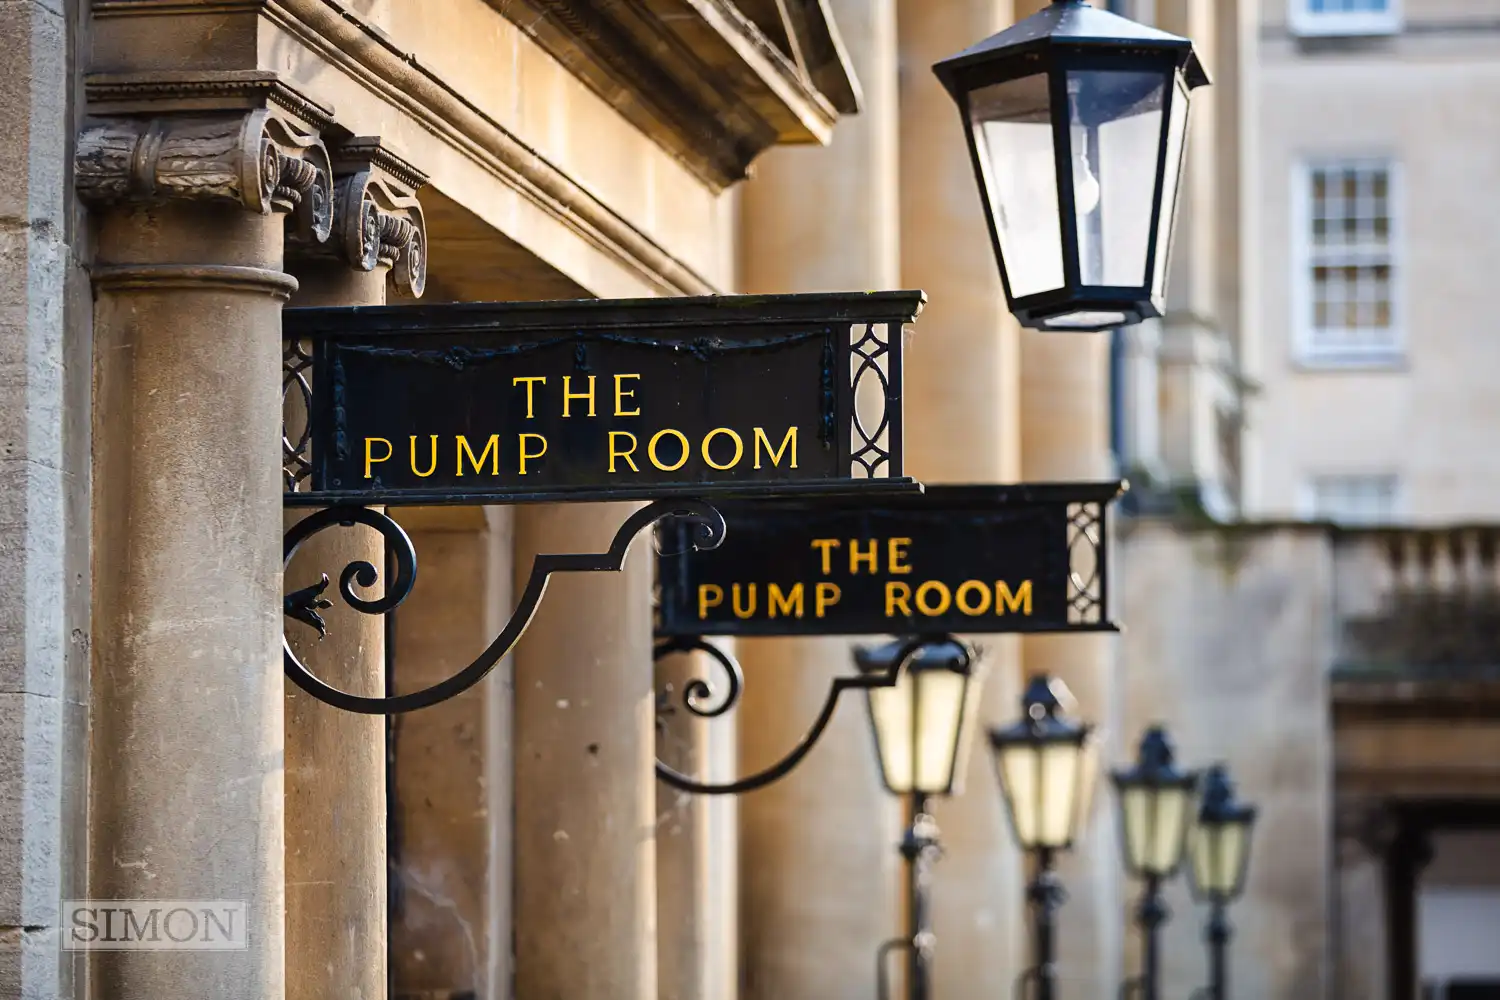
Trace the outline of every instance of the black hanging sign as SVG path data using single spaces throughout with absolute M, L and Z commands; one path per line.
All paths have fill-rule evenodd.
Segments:
M 705 498 L 919 491 L 901 468 L 901 326 L 914 320 L 925 301 L 921 291 L 532 303 L 476 303 L 366 308 L 289 309 L 284 312 L 285 382 L 289 414 L 285 445 L 288 505 L 498 503 L 525 501 L 642 499 L 686 495 Z
M 751 635 L 758 636 L 1114 631 L 1107 604 L 1106 507 L 1125 488 L 1123 482 L 1004 486 L 928 486 L 922 495 L 884 497 L 875 502 L 839 497 L 721 504 L 728 531 L 720 548 L 693 552 L 686 524 L 661 529 L 659 636 Z

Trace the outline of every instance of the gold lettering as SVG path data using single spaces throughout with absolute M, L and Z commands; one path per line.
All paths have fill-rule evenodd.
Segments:
M 481 455 L 476 459 L 465 435 L 457 435 L 457 470 L 456 475 L 460 477 L 464 475 L 464 456 L 467 455 L 475 473 L 480 473 L 483 465 L 487 458 L 491 460 L 492 467 L 491 476 L 499 476 L 499 451 L 498 434 L 491 434 Z
M 797 427 L 789 428 L 779 448 L 773 451 L 770 440 L 762 427 L 754 427 L 754 469 L 761 469 L 761 447 L 764 446 L 773 467 L 779 467 L 782 456 L 790 445 L 791 452 L 789 469 L 797 469 Z
M 909 555 L 907 549 L 912 543 L 912 538 L 891 538 L 888 542 L 888 573 L 895 575 L 902 575 L 912 573 L 912 566 L 905 561 Z
M 365 479 L 372 478 L 371 468 L 372 464 L 388 460 L 393 455 L 393 447 L 391 442 L 387 439 L 377 437 L 373 438 L 366 437 L 365 442 Z M 378 458 L 373 458 L 371 444 L 378 441 L 385 444 L 387 449 L 386 455 Z
M 410 448 L 411 470 L 416 476 L 425 478 L 432 475 L 435 471 L 437 463 L 438 435 L 434 434 L 430 436 L 431 444 L 431 464 L 426 472 L 421 472 L 417 468 L 416 435 L 410 435 Z
M 724 470 L 732 468 L 740 461 L 743 455 L 743 442 L 739 435 L 730 429 L 721 427 L 711 430 L 704 438 L 701 445 L 702 457 L 707 464 L 717 470 Z M 714 438 L 721 434 L 726 434 L 733 439 L 735 449 L 733 458 L 726 464 L 719 464 L 714 461 L 710 452 L 710 445 Z
M 826 609 L 837 603 L 841 597 L 841 590 L 835 583 L 826 582 L 818 582 L 815 586 L 815 616 L 821 618 L 825 616 Z
M 690 454 L 690 445 L 686 437 L 678 430 L 667 428 L 657 432 L 648 443 L 648 456 L 652 464 L 659 470 L 671 472 L 681 468 L 687 461 Z M 681 456 L 675 464 L 669 466 L 661 463 L 657 456 L 657 447 L 660 440 L 663 436 L 669 434 L 677 438 L 681 446 Z
M 995 585 L 995 611 L 997 615 L 1004 614 L 1007 609 L 1012 612 L 1020 611 L 1023 615 L 1032 615 L 1032 591 L 1030 579 L 1022 582 L 1013 596 L 1007 583 L 1003 581 L 997 581 Z
M 951 601 L 951 595 L 947 586 L 939 581 L 926 581 L 917 588 L 915 597 L 917 609 L 923 614 L 930 616 L 938 616 L 944 614 L 949 608 Z M 934 606 L 930 606 L 926 596 L 934 592 L 938 594 L 938 603 Z
M 622 431 L 609 431 L 609 473 L 616 473 L 616 458 L 623 458 L 635 473 L 640 471 L 633 459 L 632 456 L 638 445 L 638 440 L 633 433 Z M 630 446 L 628 450 L 618 452 L 615 441 L 617 437 L 629 439 Z
M 899 581 L 886 581 L 886 617 L 892 617 L 898 609 L 901 614 L 908 617 L 912 616 L 910 601 L 912 592 L 910 585 Z
M 820 549 L 822 560 L 822 572 L 825 576 L 831 572 L 831 556 L 832 550 L 838 548 L 842 543 L 836 539 L 814 539 L 811 543 L 812 547 Z
M 615 374 L 614 378 L 615 386 L 615 416 L 639 416 L 641 412 L 638 405 L 636 409 L 628 412 L 623 409 L 625 397 L 634 397 L 635 389 L 627 390 L 623 389 L 622 379 L 641 379 L 641 374 Z
M 849 559 L 850 575 L 858 575 L 860 563 L 867 563 L 871 574 L 878 574 L 877 540 L 870 539 L 867 552 L 861 552 L 859 547 L 860 543 L 857 539 L 850 539 Z
M 977 616 L 985 614 L 990 609 L 990 589 L 979 580 L 969 580 L 960 585 L 957 589 L 955 595 L 955 602 L 959 610 L 963 613 L 970 616 Z M 978 599 L 977 603 L 966 599 L 966 595 L 977 595 Z
M 546 376 L 530 376 L 513 378 L 513 387 L 518 384 L 525 383 L 527 396 L 527 419 L 534 419 L 534 383 L 546 384 Z
M 543 435 L 532 433 L 521 433 L 519 437 L 519 471 L 522 476 L 528 474 L 527 465 L 528 459 L 539 459 L 547 453 L 548 443 Z M 529 452 L 527 446 L 528 439 L 534 439 L 541 443 L 541 451 Z
M 700 584 L 698 591 L 698 611 L 700 620 L 707 619 L 709 609 L 722 605 L 724 595 L 722 587 L 715 584 Z
M 771 619 L 780 616 L 792 616 L 800 619 L 804 617 L 804 585 L 799 582 L 793 586 L 789 592 L 784 595 L 777 583 L 769 583 L 768 588 L 768 614 Z
M 563 411 L 562 415 L 565 419 L 571 416 L 570 409 L 571 401 L 578 399 L 586 399 L 588 403 L 588 417 L 595 417 L 595 388 L 597 375 L 588 375 L 588 388 L 586 392 L 578 393 L 571 392 L 571 376 L 564 376 Z
M 754 614 L 757 601 L 757 585 L 753 583 L 746 585 L 748 590 L 748 606 L 742 609 L 740 600 L 741 592 L 741 584 L 735 583 L 731 587 L 732 593 L 731 600 L 733 613 L 737 618 L 748 619 Z

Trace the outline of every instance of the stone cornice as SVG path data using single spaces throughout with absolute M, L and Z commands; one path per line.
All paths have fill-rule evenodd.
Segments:
M 270 15 L 316 54 L 368 88 L 537 205 L 556 220 L 666 294 L 701 295 L 721 290 L 615 211 L 565 171 L 556 166 L 426 68 L 383 33 L 326 0 L 266 0 Z
M 95 17 L 251 13 L 271 19 L 314 54 L 373 93 L 550 215 L 554 220 L 664 294 L 709 295 L 720 289 L 606 204 L 564 170 L 560 169 L 467 99 L 458 90 L 420 64 L 415 55 L 399 47 L 389 36 L 332 0 L 94 0 Z
M 857 111 L 858 88 L 833 28 L 821 6 L 816 7 L 818 33 L 806 42 L 822 59 L 810 74 L 795 57 L 779 50 L 754 22 L 727 0 L 644 0 L 634 3 L 600 3 L 595 0 L 487 0 L 639 128 L 652 136 L 716 189 L 745 178 L 751 160 L 775 143 L 827 143 L 839 114 Z
M 225 111 L 276 108 L 301 120 L 307 128 L 330 136 L 338 131 L 332 109 L 312 100 L 268 71 L 245 71 L 109 74 L 89 74 L 84 82 L 88 113 L 98 117 L 118 115 L 159 115 L 208 111 Z

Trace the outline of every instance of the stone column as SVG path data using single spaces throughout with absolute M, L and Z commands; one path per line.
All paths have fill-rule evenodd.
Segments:
M 939 5 L 901 0 L 901 173 L 902 285 L 926 289 L 930 300 L 908 349 L 906 394 L 910 473 L 927 483 L 987 483 L 1015 481 L 1019 477 L 1021 427 L 1017 327 L 1008 312 L 958 111 L 930 70 L 932 64 L 1006 27 L 1013 18 L 1009 0 L 957 0 Z M 1010 996 L 1024 964 L 1024 880 L 982 733 L 977 731 L 961 795 L 935 802 L 934 811 L 947 853 L 934 872 L 935 994 L 957 1000 Z M 1012 636 L 973 637 L 982 648 L 986 674 L 978 720 L 981 726 L 1011 721 L 1019 710 L 1018 641 Z
M 656 797 L 659 1000 L 734 1000 L 738 995 L 737 896 L 738 810 L 735 796 L 698 796 L 658 783 Z M 656 740 L 656 755 L 671 767 L 701 782 L 722 782 L 735 778 L 736 730 L 734 713 L 711 719 L 700 718 L 687 708 L 683 696 L 692 680 L 704 680 L 716 692 L 724 692 L 722 668 L 702 652 L 665 657 L 656 670 L 659 718 Z
M 327 124 L 316 106 L 279 87 L 223 95 L 242 110 L 169 115 L 170 91 L 138 83 L 120 96 L 162 116 L 98 119 L 78 137 L 75 178 L 81 198 L 96 208 L 93 515 L 94 575 L 90 897 L 101 900 L 190 900 L 244 903 L 248 948 L 238 951 L 128 951 L 95 953 L 91 978 L 96 998 L 271 1000 L 283 998 L 283 687 L 281 661 L 280 309 L 297 283 L 282 271 L 284 211 L 315 239 L 329 234 L 329 160 L 314 130 Z
M 448 702 L 393 718 L 390 723 L 392 924 L 391 928 L 393 1000 L 509 1000 L 511 961 L 511 661 L 507 657 L 484 682 Z M 416 545 L 419 569 L 415 590 L 394 616 L 393 683 L 398 694 L 438 683 L 466 666 L 493 640 L 511 614 L 512 509 L 503 507 L 398 508 L 395 514 Z
M 755 1000 L 813 997 L 839 1000 L 874 997 L 876 948 L 901 931 L 898 879 L 899 806 L 881 787 L 865 709 L 856 697 L 848 697 L 815 751 L 787 779 L 740 799 L 741 937 L 744 997 Z M 765 293 L 899 288 L 896 9 L 894 0 L 834 0 L 831 6 L 864 91 L 861 115 L 840 121 L 829 147 L 773 149 L 756 162 L 757 175 L 742 191 L 742 290 Z M 824 702 L 832 677 L 855 672 L 847 639 L 745 640 L 735 644 L 748 680 L 738 713 L 741 772 L 760 770 L 795 746 Z
M 651 552 L 648 539 L 638 539 L 621 573 L 566 574 L 554 579 L 514 657 L 515 858 L 524 859 L 515 869 L 515 995 L 530 1000 L 657 1000 L 655 851 L 654 696 L 652 681 Z M 515 574 L 519 586 L 528 577 L 534 556 L 545 552 L 602 552 L 632 508 L 622 504 L 567 504 L 519 507 L 515 513 Z
M 285 686 L 287 979 L 288 1000 L 322 1000 L 333 995 L 358 1000 L 384 1000 L 387 992 L 386 771 L 385 718 L 345 712 L 319 702 L 288 682 Z M 362 137 L 334 149 L 334 233 L 325 243 L 294 239 L 287 253 L 300 284 L 292 306 L 383 305 L 394 265 L 407 294 L 420 294 L 425 271 L 425 231 L 421 211 L 413 195 L 426 178 L 371 139 Z M 316 674 L 339 688 L 375 697 L 385 692 L 385 618 L 356 612 L 336 597 L 325 615 L 329 634 L 323 639 L 312 629 L 290 624 L 293 650 Z M 381 536 L 368 528 L 331 528 L 305 542 L 287 573 L 299 586 L 322 571 L 336 580 L 344 565 L 361 560 L 381 568 L 382 581 L 368 597 L 378 597 L 384 585 L 385 550 Z M 285 396 L 289 440 L 305 425 L 295 385 Z M 286 511 L 288 529 L 306 512 Z
M 1334 892 L 1333 936 L 1335 945 L 1336 1000 L 1382 1000 L 1389 997 L 1390 918 L 1387 891 L 1387 859 L 1398 833 L 1399 820 L 1380 802 L 1344 796 L 1338 803 L 1333 857 L 1336 865 Z

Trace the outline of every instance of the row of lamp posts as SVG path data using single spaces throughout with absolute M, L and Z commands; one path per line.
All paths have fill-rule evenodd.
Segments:
M 960 110 L 1009 307 L 1023 326 L 1052 331 L 1103 331 L 1162 315 L 1167 256 L 1180 181 L 1191 91 L 1210 82 L 1190 41 L 1094 8 L 1082 0 L 1055 0 L 1046 10 L 933 66 Z M 880 949 L 882 996 L 888 952 L 906 950 L 909 1000 L 929 1000 L 932 943 L 928 902 L 932 864 L 940 854 L 937 825 L 927 809 L 929 797 L 952 794 L 961 775 L 978 691 L 974 650 L 944 635 L 915 647 L 903 642 L 856 651 L 856 663 L 865 672 L 900 670 L 896 685 L 867 690 L 884 785 L 909 803 L 910 823 L 901 844 L 909 879 L 910 933 Z M 1210 1000 L 1227 1000 L 1225 907 L 1242 889 L 1255 810 L 1237 803 L 1222 765 L 1202 775 L 1177 768 L 1164 730 L 1148 730 L 1135 765 L 1111 774 L 1119 797 L 1127 870 L 1146 887 L 1138 914 L 1144 937 L 1143 973 L 1126 990 L 1157 1000 L 1158 931 L 1168 914 L 1159 892 L 1191 851 L 1194 888 L 1212 906 Z M 1023 696 L 1023 717 L 1011 726 L 990 730 L 990 743 L 1014 834 L 1035 865 L 1027 896 L 1035 914 L 1035 965 L 1022 980 L 1039 1000 L 1056 998 L 1055 917 L 1066 896 L 1054 865 L 1059 853 L 1070 849 L 1088 810 L 1097 767 L 1090 725 L 1066 717 L 1062 685 L 1037 677 Z
M 1161 892 L 1187 860 L 1194 894 L 1208 905 L 1209 983 L 1199 994 L 1209 1000 L 1228 1000 L 1227 954 L 1231 931 L 1226 910 L 1243 891 L 1256 808 L 1238 801 L 1225 767 L 1219 763 L 1200 773 L 1178 767 L 1167 731 L 1155 725 L 1144 733 L 1135 762 L 1110 774 L 1118 799 L 1125 868 L 1144 888 L 1135 916 L 1142 932 L 1141 975 L 1123 985 L 1122 996 L 1159 1000 L 1159 931 L 1170 915 Z M 952 795 L 962 778 L 979 688 L 976 650 L 952 637 L 941 637 L 915 647 L 902 641 L 854 651 L 857 665 L 864 672 L 901 670 L 896 686 L 869 690 L 868 705 L 883 781 L 890 792 L 907 800 L 911 818 L 899 848 L 907 863 L 909 933 L 882 946 L 879 953 L 881 996 L 885 997 L 886 958 L 893 949 L 907 952 L 907 1000 L 930 1000 L 933 935 L 929 920 L 931 870 L 940 852 L 937 825 L 927 808 L 930 797 Z M 1071 696 L 1060 682 L 1038 675 L 1023 694 L 1021 719 L 989 730 L 989 743 L 1013 834 L 1033 865 L 1027 896 L 1033 915 L 1034 964 L 1018 984 L 1027 1000 L 1057 1000 L 1056 915 L 1067 897 L 1055 866 L 1059 854 L 1072 848 L 1089 813 L 1098 766 L 1093 725 L 1069 718 L 1065 707 Z M 894 662 L 909 650 L 905 665 Z

